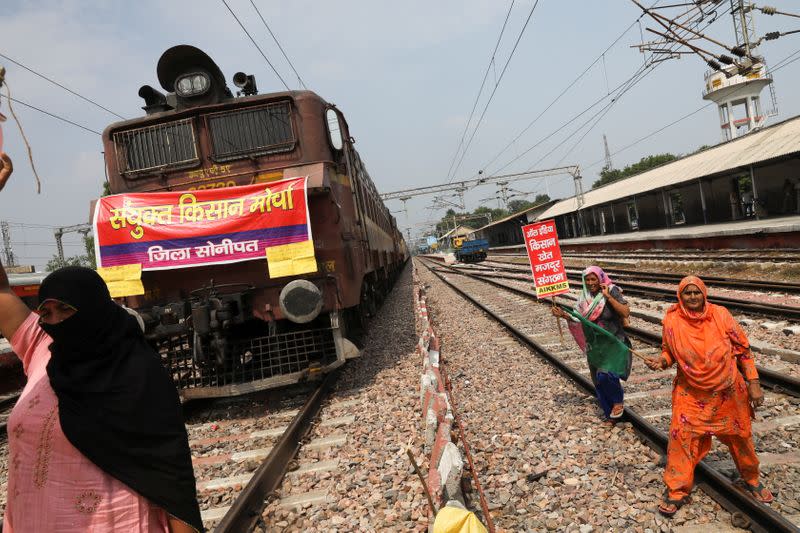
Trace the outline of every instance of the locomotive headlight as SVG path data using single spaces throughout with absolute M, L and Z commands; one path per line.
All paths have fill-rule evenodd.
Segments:
M 306 323 L 311 321 L 319 315 L 323 305 L 323 298 L 320 289 L 313 283 L 307 280 L 301 279 L 289 282 L 282 290 L 279 297 L 279 305 L 282 312 L 288 319 L 296 323 Z
M 201 95 L 208 91 L 211 83 L 210 78 L 207 74 L 200 72 L 190 74 L 177 78 L 175 82 L 175 89 L 177 94 L 182 97 L 191 97 Z

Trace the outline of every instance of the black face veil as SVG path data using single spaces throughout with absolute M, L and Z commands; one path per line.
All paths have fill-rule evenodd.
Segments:
M 175 517 L 202 531 L 203 527 L 196 495 L 196 489 L 187 434 L 176 389 L 160 362 L 156 353 L 147 343 L 135 318 L 112 300 L 106 285 L 95 271 L 80 267 L 66 267 L 53 272 L 42 283 L 39 294 L 40 301 L 51 299 L 66 303 L 78 311 L 71 317 L 56 325 L 40 324 L 53 340 L 47 372 L 59 402 L 59 416 L 64 434 L 74 446 L 97 466 Z

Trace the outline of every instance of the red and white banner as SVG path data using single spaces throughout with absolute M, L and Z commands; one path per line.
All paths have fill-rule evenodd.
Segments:
M 523 226 L 522 229 L 538 298 L 549 297 L 568 292 L 569 286 L 564 264 L 562 258 L 554 220 L 550 220 Z
M 269 258 L 271 277 L 277 277 L 316 270 L 307 201 L 307 177 L 298 177 L 262 184 L 197 191 L 157 192 L 113 195 L 101 198 L 96 205 L 93 223 L 98 267 L 120 267 L 124 265 L 141 265 L 141 271 L 182 268 Z

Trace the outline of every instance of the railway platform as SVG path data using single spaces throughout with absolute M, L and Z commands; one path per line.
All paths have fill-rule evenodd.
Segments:
M 786 217 L 740 220 L 732 222 L 704 225 L 686 226 L 676 226 L 665 229 L 639 231 L 578 238 L 560 239 L 561 248 L 566 251 L 598 251 L 611 249 L 624 250 L 668 249 L 697 249 L 704 250 L 723 249 L 796 248 L 800 247 L 800 216 L 795 215 Z M 509 246 L 493 247 L 491 251 L 497 253 L 524 252 L 524 244 Z

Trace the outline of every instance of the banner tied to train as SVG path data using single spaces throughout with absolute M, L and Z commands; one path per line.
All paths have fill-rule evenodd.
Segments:
M 550 297 L 570 291 L 561 253 L 554 221 L 550 220 L 523 226 L 522 229 L 533 276 L 537 298 Z
M 298 177 L 262 184 L 193 191 L 136 193 L 107 196 L 96 202 L 93 224 L 98 270 L 109 281 L 122 282 L 114 277 L 127 276 L 114 271 L 140 265 L 140 272 L 232 263 L 266 258 L 271 278 L 317 272 L 309 218 L 307 196 L 307 177 Z

